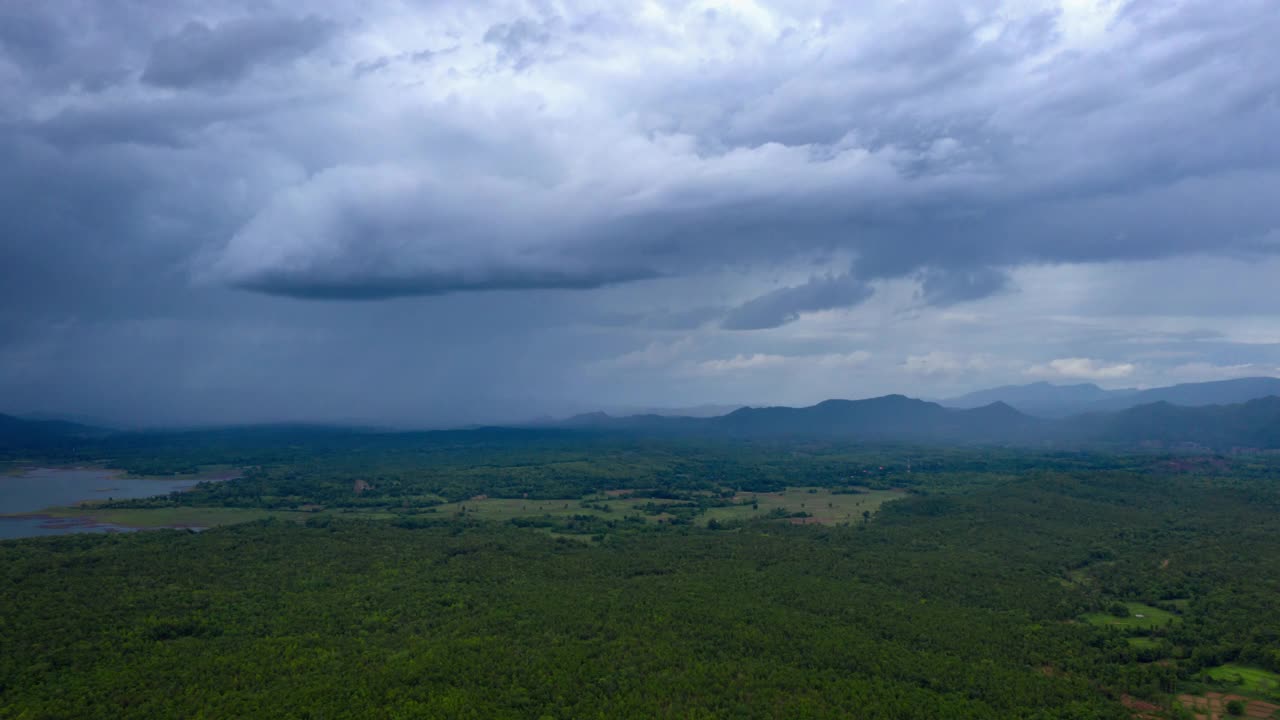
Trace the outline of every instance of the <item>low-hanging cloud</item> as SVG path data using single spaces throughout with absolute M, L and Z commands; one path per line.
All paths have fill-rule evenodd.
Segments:
M 750 330 L 772 328 L 794 321 L 801 313 L 853 306 L 870 297 L 874 291 L 872 287 L 850 274 L 816 277 L 803 284 L 779 289 L 753 299 L 731 310 L 721 323 L 724 328 L 732 330 Z

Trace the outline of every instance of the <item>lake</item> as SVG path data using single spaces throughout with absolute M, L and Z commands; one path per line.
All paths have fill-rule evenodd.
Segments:
M 30 470 L 20 475 L 0 475 L 0 515 L 19 513 L 36 513 L 51 507 L 70 506 L 89 501 L 150 497 L 188 489 L 203 481 L 226 478 L 148 479 L 125 477 L 117 471 L 83 468 L 40 468 Z M 127 531 L 131 528 L 76 519 L 55 519 L 35 517 L 0 517 L 0 539 L 80 532 Z

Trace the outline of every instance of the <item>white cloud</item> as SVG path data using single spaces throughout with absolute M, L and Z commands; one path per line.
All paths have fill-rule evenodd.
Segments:
M 1130 377 L 1137 367 L 1131 363 L 1109 363 L 1089 358 L 1076 357 L 1055 359 L 1044 364 L 1034 365 L 1024 371 L 1024 375 L 1044 379 L 1067 379 L 1112 380 Z
M 667 367 L 687 353 L 693 346 L 693 338 L 685 337 L 671 342 L 653 341 L 642 348 L 595 364 L 594 369 L 641 370 L 649 370 Z
M 926 376 L 938 376 L 951 375 L 969 372 L 980 372 L 990 369 L 993 365 L 993 358 L 983 354 L 968 354 L 945 351 L 932 351 L 926 354 L 908 356 L 901 365 L 908 374 Z
M 867 351 L 855 351 L 848 353 L 837 353 L 802 355 L 785 355 L 761 353 L 747 354 L 740 354 L 730 358 L 706 360 L 697 363 L 690 368 L 691 372 L 696 375 L 714 375 L 784 369 L 788 373 L 802 373 L 820 370 L 829 371 L 858 367 L 866 362 L 872 355 Z
M 787 358 L 781 355 L 758 353 L 749 355 L 740 354 L 731 358 L 708 360 L 697 363 L 694 370 L 701 374 L 720 374 L 781 367 L 787 363 Z
M 1170 377 L 1180 382 L 1197 382 L 1259 376 L 1280 376 L 1280 367 L 1253 363 L 1246 363 L 1230 365 L 1217 365 L 1207 362 L 1192 362 L 1170 368 L 1166 374 Z

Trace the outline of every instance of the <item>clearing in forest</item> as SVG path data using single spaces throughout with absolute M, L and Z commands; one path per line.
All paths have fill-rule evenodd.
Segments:
M 1081 617 L 1084 621 L 1094 625 L 1113 627 L 1129 630 L 1149 630 L 1170 625 L 1178 619 L 1176 615 L 1167 611 L 1145 604 L 1133 602 L 1124 602 L 1128 610 L 1128 616 L 1122 617 L 1106 612 L 1090 613 Z
M 1259 719 L 1276 717 L 1277 712 L 1280 712 L 1280 705 L 1249 698 L 1240 695 L 1209 692 L 1202 696 L 1184 694 L 1178 696 L 1178 700 L 1183 706 L 1191 711 L 1197 720 L 1225 720 L 1231 717 L 1240 717 L 1227 712 L 1227 703 L 1237 701 L 1245 707 L 1242 717 Z
M 1213 681 L 1230 685 L 1237 692 L 1270 698 L 1280 698 L 1280 674 L 1270 672 L 1262 669 L 1231 663 L 1221 665 L 1204 671 Z
M 757 493 L 745 492 L 737 493 L 734 499 L 735 505 L 709 509 L 699 518 L 704 525 L 714 519 L 719 523 L 765 517 L 778 509 L 789 515 L 802 512 L 806 513 L 811 517 L 799 519 L 807 523 L 827 524 L 858 523 L 875 514 L 883 503 L 906 496 L 906 492 L 899 490 L 866 490 L 855 493 L 834 493 L 830 488 L 812 487 L 789 487 L 784 491 L 776 493 Z
M 444 504 L 431 508 L 429 512 L 438 516 L 464 516 L 475 519 L 503 522 L 518 518 L 550 518 L 567 519 L 576 516 L 586 516 L 618 520 L 630 515 L 640 515 L 651 522 L 667 516 L 646 514 L 643 509 L 651 503 L 658 506 L 670 504 L 677 502 L 672 500 L 644 498 L 614 498 L 586 503 L 579 499 L 533 499 L 489 498 L 485 497 Z

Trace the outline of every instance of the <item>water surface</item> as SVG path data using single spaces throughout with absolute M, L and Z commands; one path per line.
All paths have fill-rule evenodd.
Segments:
M 82 502 L 150 497 L 188 489 L 209 478 L 159 479 L 127 478 L 117 471 L 83 468 L 41 468 L 30 470 L 21 475 L 0 475 L 0 515 L 19 513 L 35 513 L 53 507 L 77 505 Z M 129 530 L 125 527 L 77 519 L 57 519 L 33 517 L 0 517 L 0 539 L 80 532 L 99 532 Z

